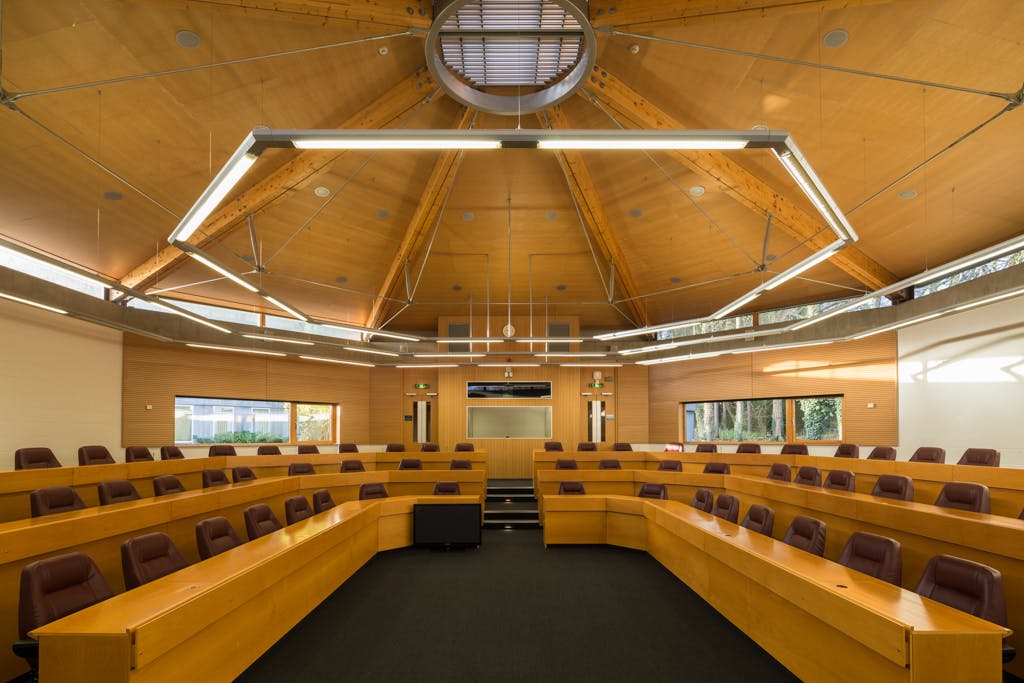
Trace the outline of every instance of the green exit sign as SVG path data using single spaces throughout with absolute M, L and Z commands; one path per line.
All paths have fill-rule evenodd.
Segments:
M 427 389 L 431 386 L 430 385 L 426 383 L 417 383 L 413 385 L 415 389 Z
M 605 384 L 601 382 L 594 382 L 587 385 L 591 388 L 602 388 Z

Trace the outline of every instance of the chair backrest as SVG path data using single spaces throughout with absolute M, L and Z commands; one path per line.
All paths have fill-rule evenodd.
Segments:
M 154 532 L 126 540 L 121 546 L 122 567 L 126 589 L 130 590 L 189 566 L 169 536 L 162 532 Z
M 774 511 L 772 508 L 758 504 L 752 504 L 741 524 L 742 527 L 752 530 L 767 536 L 772 536 L 774 524 Z
M 717 452 L 717 445 L 712 443 L 700 443 L 696 445 L 695 452 L 702 453 L 713 453 Z
M 912 501 L 914 498 L 914 487 L 912 479 L 904 475 L 888 474 L 881 474 L 878 478 L 870 495 L 898 500 Z
M 712 492 L 708 489 L 701 488 L 697 490 L 691 503 L 691 506 L 701 511 L 710 513 L 714 505 L 714 497 Z
M 97 487 L 99 502 L 101 506 L 140 499 L 140 495 L 132 483 L 127 480 L 113 480 L 109 481 L 101 482 Z
M 633 449 L 630 443 L 622 442 L 614 442 L 612 447 L 612 451 L 632 451 Z
M 219 516 L 200 521 L 196 527 L 196 535 L 197 549 L 201 559 L 206 559 L 241 545 L 241 540 L 226 517 Z
M 896 450 L 894 447 L 884 446 L 877 446 L 872 449 L 867 458 L 867 459 L 884 460 L 896 460 Z
M 153 461 L 154 458 L 149 448 L 144 446 L 133 446 L 125 448 L 125 462 Z
M 737 447 L 736 453 L 752 453 L 756 454 L 761 453 L 761 448 L 759 444 L 753 443 L 740 443 Z
M 386 488 L 383 483 L 365 483 L 360 486 L 359 493 L 359 499 L 361 500 L 383 498 L 387 498 L 388 494 Z
M 353 472 L 361 472 L 366 471 L 363 462 L 357 459 L 349 459 L 341 461 L 340 470 L 341 473 Z
M 785 443 L 781 449 L 780 454 L 791 454 L 808 455 L 808 450 L 806 444 L 801 444 Z
M 792 546 L 819 556 L 824 556 L 826 533 L 826 524 L 820 520 L 810 517 L 798 515 L 793 520 L 784 537 L 783 541 Z
M 831 470 L 826 477 L 822 488 L 837 490 L 847 491 L 851 492 L 855 491 L 855 476 L 852 472 L 844 470 Z
M 237 454 L 233 445 L 221 444 L 219 445 L 211 445 L 208 453 L 209 457 L 220 456 L 233 456 Z
M 845 443 L 839 445 L 836 450 L 834 456 L 836 457 L 859 458 L 859 445 Z
M 467 459 L 453 459 L 450 461 L 449 470 L 472 470 L 472 464 L 471 460 Z
M 994 449 L 984 448 L 967 448 L 957 463 L 959 465 L 967 465 L 997 467 L 1000 465 L 1000 452 Z
M 598 469 L 622 469 L 620 461 L 617 459 L 601 459 L 598 464 Z
M 404 444 L 400 443 L 388 443 L 385 448 L 385 452 L 404 452 L 405 448 Z
M 18 617 L 20 638 L 25 639 L 32 630 L 109 598 L 113 594 L 98 567 L 89 555 L 81 552 L 72 552 L 35 561 L 22 568 L 20 579 Z
M 917 449 L 908 461 L 913 462 L 921 462 L 944 463 L 946 458 L 945 449 L 939 447 L 927 446 L 922 446 Z
M 544 450 L 547 452 L 562 452 L 563 448 L 562 443 L 558 441 L 548 441 L 544 443 Z
M 229 484 L 230 482 L 225 472 L 220 469 L 204 469 L 202 472 L 202 480 L 203 488 Z
M 281 451 L 279 446 L 274 445 L 262 445 L 257 447 L 257 455 L 281 455 Z
M 420 444 L 420 452 L 439 452 L 440 450 L 438 443 L 425 442 Z
M 990 513 L 990 494 L 987 486 L 981 484 L 953 481 L 945 484 L 935 502 L 936 506 L 983 513 Z
M 251 468 L 246 466 L 232 468 L 232 479 L 234 483 L 256 480 L 257 477 Z
M 184 459 L 184 456 L 180 448 L 176 446 L 162 446 L 160 449 L 161 460 Z
M 459 483 L 454 481 L 439 481 L 434 484 L 433 495 L 460 495 L 461 491 Z
M 99 464 L 112 464 L 115 462 L 107 447 L 100 445 L 78 447 L 78 460 L 80 466 Z
M 769 479 L 790 482 L 791 480 L 791 469 L 789 465 L 782 463 L 773 463 L 770 467 L 767 477 Z
M 15 470 L 28 469 L 36 469 L 61 467 L 61 464 L 53 453 L 51 449 L 43 447 L 28 447 L 15 450 Z
M 665 484 L 655 483 L 642 483 L 637 494 L 638 497 L 658 499 L 668 499 L 667 490 Z
M 707 462 L 703 471 L 704 473 L 725 474 L 731 474 L 731 469 L 729 463 L 719 462 Z
M 454 451 L 457 452 L 474 452 L 475 448 L 473 443 L 465 442 L 460 442 L 455 444 Z
M 568 458 L 566 459 L 556 459 L 555 466 L 555 470 L 574 470 L 578 469 L 578 465 L 575 459 Z
M 998 570 L 983 564 L 948 555 L 937 555 L 929 561 L 914 591 L 921 595 L 994 623 L 1006 626 L 1007 622 L 1005 593 L 1001 574 Z
M 302 475 L 308 475 L 316 473 L 314 466 L 310 463 L 302 462 L 294 462 L 289 464 L 287 472 L 289 476 Z
M 154 496 L 160 496 L 187 491 L 176 475 L 162 475 L 153 478 L 152 483 L 154 492 Z
M 335 507 L 335 503 L 332 498 L 328 489 L 318 489 L 312 495 L 312 501 L 314 514 L 316 514 Z
M 79 495 L 73 488 L 66 486 L 45 487 L 30 492 L 30 503 L 31 517 L 38 517 L 70 511 L 84 509 L 86 506 Z
M 598 451 L 596 443 L 587 441 L 585 442 L 579 442 L 577 446 L 577 451 L 583 452 L 584 451 Z
M 319 454 L 319 450 L 318 446 L 311 444 L 301 444 L 297 446 L 297 454 L 301 455 L 304 454 Z
M 811 466 L 802 466 L 798 468 L 796 475 L 793 480 L 793 483 L 812 486 L 821 486 L 822 480 L 820 468 Z
M 882 580 L 900 587 L 902 579 L 902 563 L 901 544 L 894 539 L 870 533 L 858 531 L 851 534 L 838 560 L 840 564 Z
M 723 493 L 718 496 L 712 509 L 712 514 L 733 523 L 737 523 L 740 503 L 738 498 L 730 494 Z
M 682 472 L 682 463 L 680 460 L 670 459 L 661 459 L 657 469 L 660 471 L 671 471 Z
M 400 470 L 423 470 L 422 460 L 418 458 L 404 458 L 400 460 L 398 468 Z
M 558 495 L 582 495 L 586 494 L 585 488 L 582 482 L 576 481 L 560 481 L 558 489 Z
M 286 498 L 284 506 L 286 521 L 286 525 L 291 525 L 297 522 L 310 517 L 315 514 L 306 497 L 302 495 Z
M 253 540 L 283 528 L 283 526 L 274 514 L 268 505 L 263 503 L 259 503 L 250 506 L 245 509 L 243 513 L 246 529 L 249 540 Z

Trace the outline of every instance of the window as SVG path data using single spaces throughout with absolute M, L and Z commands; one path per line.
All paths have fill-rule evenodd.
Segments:
M 699 402 L 684 404 L 685 422 L 685 438 L 687 442 L 748 441 L 778 443 L 789 441 L 838 441 L 842 439 L 842 396 L 795 397 Z
M 333 406 L 325 404 L 296 404 L 296 442 L 327 442 L 331 440 L 331 432 L 333 412 Z
M 234 408 L 229 406 L 212 406 L 212 412 L 213 430 L 215 438 L 221 435 L 233 434 L 234 430 Z M 223 441 L 235 441 L 232 438 L 217 439 Z
M 794 399 L 795 432 L 797 440 L 803 441 L 842 440 L 842 398 L 837 396 Z
M 193 441 L 193 406 L 184 404 L 175 404 L 175 434 L 174 438 L 176 443 L 188 443 Z
M 266 407 L 253 407 L 251 411 L 253 423 L 252 431 L 257 433 L 270 431 L 270 415 L 271 409 Z
M 329 443 L 333 441 L 335 406 L 331 404 L 317 404 L 254 400 L 196 397 L 175 397 L 175 442 L 187 444 L 230 443 L 279 443 L 314 442 Z

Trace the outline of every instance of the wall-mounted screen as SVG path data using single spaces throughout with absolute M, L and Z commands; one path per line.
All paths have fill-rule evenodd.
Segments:
M 518 438 L 551 439 L 551 406 L 468 406 L 467 411 L 467 438 Z
M 520 382 L 507 381 L 475 382 L 467 382 L 467 398 L 504 399 L 530 398 L 537 399 L 551 399 L 552 383 L 548 381 Z

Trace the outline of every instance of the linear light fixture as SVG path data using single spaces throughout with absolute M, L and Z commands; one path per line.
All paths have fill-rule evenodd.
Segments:
M 750 339 L 756 337 L 780 334 L 788 329 L 782 328 L 775 329 L 749 329 L 735 333 L 722 335 L 712 332 L 710 336 L 703 336 L 697 337 L 632 349 L 627 349 L 617 352 L 621 355 L 631 355 L 656 351 L 665 350 L 704 343 L 728 341 L 738 339 Z
M 362 362 L 339 359 L 332 358 L 301 355 L 300 358 L 307 360 L 340 364 L 363 367 L 376 367 L 375 364 Z
M 427 353 L 413 354 L 413 357 L 418 358 L 475 358 L 487 355 L 483 353 L 459 353 Z
M 860 297 L 846 304 L 842 305 L 823 314 L 802 321 L 790 326 L 787 330 L 796 331 L 836 316 L 850 311 L 879 297 L 871 293 L 871 295 Z
M 477 343 L 503 343 L 511 341 L 510 339 L 499 337 L 464 337 L 460 338 L 456 337 L 452 337 L 448 338 L 438 338 L 433 341 L 439 344 L 468 343 L 470 344 Z
M 593 363 L 559 363 L 560 367 L 590 368 L 622 367 L 623 363 L 611 362 L 602 362 L 604 363 L 595 362 Z
M 535 354 L 535 357 L 542 358 L 602 358 L 607 356 L 607 354 L 602 352 L 578 352 L 574 353 L 568 352 L 563 353 L 551 353 Z
M 24 304 L 45 310 L 65 315 L 69 315 L 68 311 L 55 307 L 44 304 L 8 294 L 0 292 L 0 297 L 5 299 Z
M 175 246 L 184 251 L 191 257 L 217 273 L 227 278 L 249 291 L 255 293 L 259 292 L 258 288 L 240 276 L 234 273 L 225 266 L 219 263 L 207 255 L 196 250 L 193 246 L 183 242 L 176 242 Z
M 1024 288 L 1019 288 L 1014 290 L 985 298 L 955 307 L 951 310 L 956 312 L 995 302 L 1000 300 L 1017 296 L 1024 294 Z
M 401 354 L 395 352 L 359 347 L 345 346 L 347 347 L 343 347 L 345 350 L 390 357 L 399 357 Z
M 403 365 L 393 366 L 400 369 L 423 369 L 456 368 L 460 366 L 457 364 L 407 364 Z
M 786 270 L 763 285 L 764 291 L 769 291 L 790 280 L 813 267 L 823 262 L 831 257 L 837 252 L 846 246 L 846 242 L 841 240 L 832 243 L 828 246 Z
M 583 338 L 521 338 L 513 340 L 517 343 L 541 343 L 545 344 L 554 343 L 581 343 Z
M 857 240 L 857 235 L 814 171 L 800 152 L 795 143 L 790 139 L 784 150 L 774 149 L 776 156 L 835 233 L 841 240 Z
M 513 363 L 477 363 L 475 367 L 488 368 L 508 368 L 541 367 L 541 364 L 537 363 Z
M 624 330 L 596 335 L 593 338 L 597 340 L 605 341 L 649 334 L 664 331 L 679 329 L 685 327 L 692 327 L 704 322 L 710 321 L 710 317 L 706 316 L 704 317 L 650 326 L 628 330 Z
M 158 297 L 151 296 L 146 300 L 150 303 L 172 314 L 180 316 L 202 325 L 206 326 L 224 333 L 231 334 L 232 330 L 225 328 L 197 315 L 173 305 Z
M 5 251 L 29 260 L 42 266 L 54 268 L 71 277 L 104 288 L 120 291 L 124 289 L 118 282 L 106 279 L 96 274 L 77 267 L 72 266 L 43 254 L 34 251 L 15 243 L 0 238 L 0 251 Z M 43 275 L 25 271 L 20 271 L 32 276 L 46 279 Z
M 288 355 L 280 352 L 267 351 L 252 349 L 247 349 L 235 347 L 231 347 L 193 343 L 186 343 L 186 346 L 203 349 L 211 350 L 235 352 L 262 355 L 282 357 Z
M 946 313 L 942 311 L 926 315 L 913 318 L 874 329 L 869 330 L 865 332 L 851 337 L 851 339 L 856 340 L 882 333 L 895 330 L 904 327 L 916 324 L 942 316 Z
M 309 322 L 309 318 L 295 309 L 283 303 L 271 296 L 266 294 L 261 294 L 262 297 L 271 304 L 295 318 L 303 322 Z
M 335 329 L 350 332 L 373 336 L 379 336 L 404 341 L 416 342 L 421 340 L 417 337 L 389 332 L 351 325 L 315 321 L 316 324 Z
M 734 301 L 716 312 L 710 316 L 712 320 L 718 320 L 725 317 L 729 314 L 757 298 L 762 294 L 764 290 L 755 290 Z
M 785 344 L 773 346 L 766 346 L 751 348 L 735 349 L 727 353 L 738 355 L 740 354 L 783 350 L 828 344 L 832 344 L 834 340 L 829 339 L 827 340 L 818 340 L 799 343 Z
M 311 346 L 315 346 L 314 342 L 307 341 L 288 338 L 250 334 L 243 334 L 242 336 L 249 339 L 271 342 L 278 342 L 298 345 Z
M 636 365 L 652 365 L 679 362 L 704 358 L 711 358 L 731 353 L 724 349 L 723 351 L 717 351 L 667 357 L 637 361 Z

